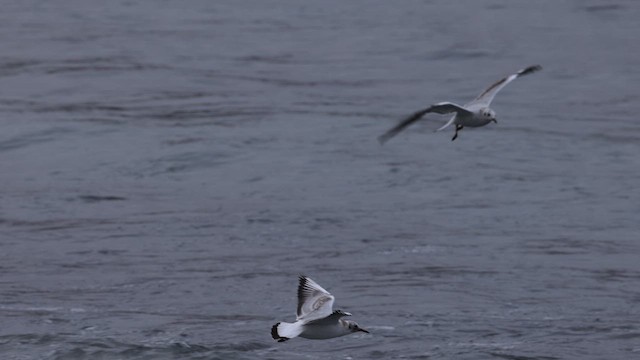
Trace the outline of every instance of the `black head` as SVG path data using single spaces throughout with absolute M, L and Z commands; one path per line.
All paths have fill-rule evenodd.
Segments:
M 370 332 L 360 327 L 359 326 L 358 324 L 352 321 L 349 321 L 348 324 L 349 328 L 352 333 L 359 332 L 370 333 Z
M 351 316 L 352 314 L 348 312 L 346 312 L 338 309 L 333 311 L 333 314 L 341 316 Z

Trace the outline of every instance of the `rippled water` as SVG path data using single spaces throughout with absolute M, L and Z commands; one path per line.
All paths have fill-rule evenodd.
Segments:
M 316 3 L 295 1 L 71 2 L 14 1 L 4 4 L 0 17 L 0 248 L 0 351 L 3 359 L 628 359 L 640 355 L 640 157 L 639 4 L 635 1 L 330 1 Z M 275 344 L 268 331 L 274 322 L 294 320 L 296 281 L 299 273 L 308 274 L 335 295 L 337 305 L 372 333 L 323 341 L 299 339 Z M 500 123 L 463 131 L 454 143 L 450 132 L 432 133 L 445 119 L 433 115 L 381 147 L 375 139 L 403 116 L 437 101 L 467 102 L 495 80 L 525 66 L 540 63 L 545 70 L 518 80 L 501 92 L 493 105 Z

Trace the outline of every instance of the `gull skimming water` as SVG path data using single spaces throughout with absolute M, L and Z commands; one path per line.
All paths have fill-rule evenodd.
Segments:
M 512 81 L 521 76 L 529 74 L 543 69 L 540 65 L 533 65 L 521 70 L 498 81 L 493 84 L 472 101 L 462 106 L 456 104 L 451 102 L 443 102 L 432 105 L 425 109 L 416 112 L 407 118 L 400 121 L 397 125 L 378 137 L 379 142 L 383 144 L 408 126 L 422 118 L 426 114 L 431 112 L 441 114 L 455 113 L 455 115 L 443 126 L 435 131 L 441 131 L 455 123 L 455 132 L 452 141 L 458 137 L 458 132 L 465 127 L 480 127 L 486 125 L 491 122 L 497 123 L 496 117 L 496 113 L 489 107 L 496 94 L 505 86 Z
M 311 279 L 305 276 L 299 276 L 297 316 L 295 323 L 279 322 L 272 326 L 271 333 L 272 337 L 279 342 L 282 342 L 298 336 L 303 338 L 312 339 L 327 339 L 346 335 L 357 332 L 369 333 L 368 331 L 359 327 L 357 323 L 349 320 L 341 319 L 345 316 L 351 316 L 351 314 L 340 310 L 332 310 L 335 297 Z

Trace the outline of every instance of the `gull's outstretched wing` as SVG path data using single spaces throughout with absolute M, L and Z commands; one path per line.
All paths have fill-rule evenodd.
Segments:
M 456 104 L 449 102 L 443 102 L 432 105 L 425 109 L 416 112 L 401 121 L 395 126 L 377 138 L 381 144 L 383 144 L 403 130 L 405 128 L 422 118 L 426 114 L 431 112 L 441 114 L 455 113 L 460 114 L 467 114 L 471 115 L 470 111 Z
M 313 323 L 315 325 L 325 325 L 334 324 L 338 322 L 340 318 L 347 316 L 351 316 L 353 314 L 339 310 L 335 310 L 332 314 L 326 317 L 317 319 L 315 320 L 309 321 L 305 324 Z
M 536 72 L 543 68 L 539 65 L 532 65 L 502 79 L 496 82 L 490 86 L 485 90 L 476 98 L 464 106 L 469 107 L 473 105 L 480 107 L 489 107 L 496 94 L 505 86 L 517 78 L 521 76 Z
M 326 317 L 332 314 L 332 309 L 335 297 L 311 279 L 305 276 L 299 276 L 298 297 L 297 320 L 312 321 Z

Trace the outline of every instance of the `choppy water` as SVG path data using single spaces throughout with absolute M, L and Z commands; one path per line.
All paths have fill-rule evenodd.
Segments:
M 427 1 L 193 1 L 137 2 L 121 1 L 5 2 L 0 17 L 0 352 L 3 359 L 631 359 L 640 355 L 640 139 L 639 4 L 635 1 Z M 512 83 L 495 100 L 499 124 L 461 132 L 459 140 L 450 142 L 451 133 L 431 133 L 444 120 L 433 116 L 380 148 L 375 138 L 403 116 L 433 102 L 448 100 L 464 104 L 499 77 L 538 62 L 545 70 Z M 293 320 L 297 274 L 309 274 L 337 297 L 336 305 L 373 333 L 322 341 L 296 339 L 278 345 L 269 336 L 272 323 Z

